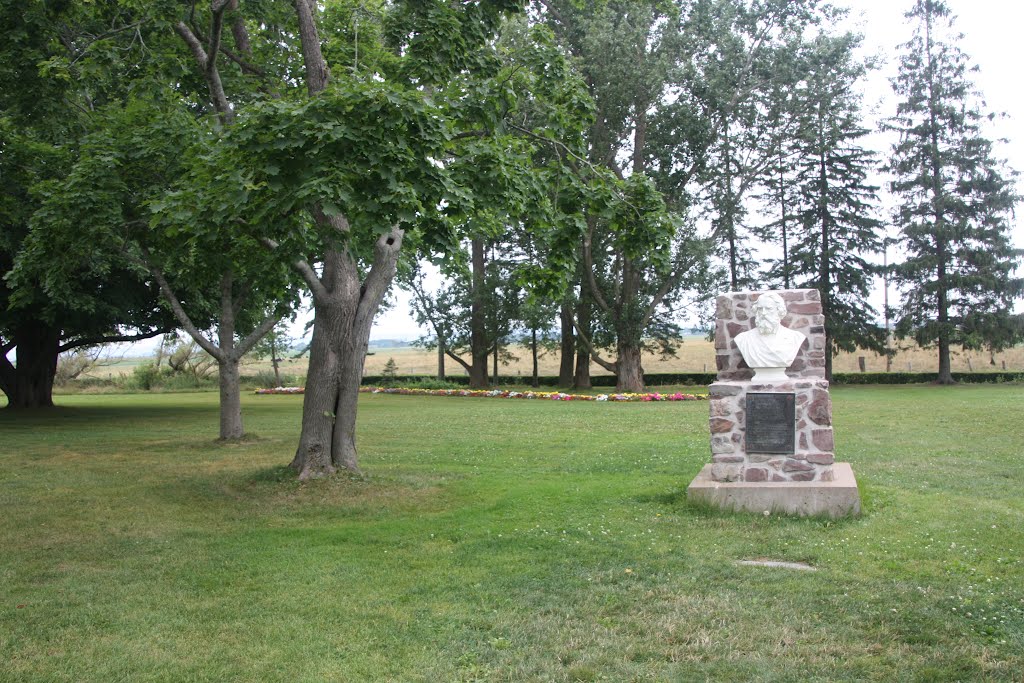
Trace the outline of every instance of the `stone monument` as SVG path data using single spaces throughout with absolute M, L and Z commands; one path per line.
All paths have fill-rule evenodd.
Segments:
M 732 510 L 837 517 L 859 514 L 860 504 L 856 481 L 848 463 L 835 463 L 829 383 L 824 379 L 825 353 L 824 319 L 817 289 L 752 292 L 734 292 L 718 296 L 715 343 L 718 378 L 710 388 L 710 421 L 712 462 L 704 467 L 688 488 L 688 499 Z

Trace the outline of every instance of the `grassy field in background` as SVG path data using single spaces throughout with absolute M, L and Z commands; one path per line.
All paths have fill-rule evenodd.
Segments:
M 975 385 L 956 387 L 841 387 L 834 390 L 837 453 L 855 467 L 865 515 L 841 522 L 721 514 L 688 506 L 684 488 L 708 459 L 707 403 L 614 404 L 363 395 L 358 441 L 365 477 L 298 483 L 285 468 L 297 442 L 301 397 L 245 395 L 246 426 L 255 435 L 241 444 L 217 444 L 217 394 L 61 396 L 55 413 L 44 416 L 0 410 L 0 681 L 740 681 L 872 680 L 877 681 L 1021 680 L 1024 669 L 1024 387 Z M 815 572 L 736 565 L 737 560 L 760 558 L 807 562 Z
M 642 364 L 647 373 L 714 372 L 715 358 L 713 342 L 697 337 L 687 337 L 680 346 L 676 357 L 664 359 L 653 355 L 646 356 Z M 391 348 L 371 348 L 372 355 L 367 356 L 365 366 L 366 375 L 379 375 L 389 359 L 394 358 L 399 374 L 435 375 L 437 370 L 437 352 L 414 347 Z M 996 365 L 991 365 L 988 353 L 954 351 L 951 358 L 953 372 L 1001 370 L 1004 362 L 1007 370 L 1016 371 L 1024 370 L 1024 346 L 1017 346 L 995 355 Z M 892 362 L 892 371 L 937 372 L 937 350 L 907 346 L 899 351 Z M 886 370 L 885 359 L 873 353 L 860 351 L 853 353 L 841 353 L 834 360 L 834 372 L 859 372 L 858 358 L 864 355 L 867 372 L 882 372 Z M 529 347 L 514 346 L 509 350 L 517 359 L 499 366 L 501 375 L 532 376 L 532 360 Z M 126 358 L 113 364 L 96 368 L 91 374 L 94 378 L 127 374 L 146 359 Z M 282 375 L 305 377 L 308 359 L 285 359 L 281 366 Z M 558 353 L 547 353 L 539 359 L 539 374 L 558 376 Z M 263 360 L 244 363 L 242 373 L 250 375 L 271 370 L 270 361 Z M 453 375 L 467 374 L 454 360 L 446 359 L 446 373 Z M 593 363 L 591 370 L 594 375 L 605 375 L 610 373 Z

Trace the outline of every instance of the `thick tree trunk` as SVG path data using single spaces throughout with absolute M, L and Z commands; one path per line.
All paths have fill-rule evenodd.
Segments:
M 560 312 L 561 334 L 560 352 L 559 387 L 567 388 L 573 386 L 573 378 L 575 355 L 575 337 L 572 324 L 572 313 L 569 303 L 563 301 Z
M 359 472 L 356 445 L 356 428 L 359 391 L 370 331 L 370 325 L 355 325 L 349 333 L 342 360 L 342 370 L 339 382 L 332 443 L 332 463 L 335 468 L 355 472 Z
M 939 362 L 937 383 L 945 385 L 950 385 L 955 383 L 951 373 L 950 343 L 945 333 L 941 333 L 938 342 L 938 346 Z
M 643 369 L 641 363 L 641 347 L 628 344 L 620 344 L 618 348 L 618 358 L 616 363 L 617 371 L 617 380 L 616 391 L 624 393 L 641 393 L 644 389 Z
M 494 349 L 493 356 L 493 371 L 492 376 L 493 378 L 492 383 L 496 385 L 499 383 L 499 355 L 500 349 L 496 342 Z
M 485 259 L 484 244 L 482 240 L 473 239 L 471 243 L 472 281 L 471 326 L 471 352 L 470 387 L 476 389 L 487 388 L 488 384 L 487 374 L 488 356 L 485 313 L 484 306 L 484 277 Z
M 239 360 L 231 358 L 219 363 L 220 415 L 220 423 L 219 438 L 222 440 L 237 439 L 242 437 L 244 433 L 242 414 L 241 410 Z
M 47 408 L 53 406 L 52 392 L 57 363 L 60 334 L 59 330 L 41 321 L 28 321 L 15 328 L 14 337 L 17 356 L 17 364 L 13 365 L 5 358 L 0 359 L 0 387 L 8 398 L 8 407 L 15 409 Z
M 938 309 L 937 316 L 939 325 L 938 344 L 938 375 L 937 380 L 939 384 L 950 385 L 955 383 L 951 373 L 950 342 L 949 330 L 950 326 L 947 282 L 946 277 L 947 246 L 944 239 L 937 239 L 937 249 L 938 257 L 937 278 L 940 288 L 937 294 Z
M 309 354 L 309 368 L 305 384 L 300 442 L 291 465 L 298 473 L 300 479 L 314 478 L 333 474 L 336 470 L 332 460 L 333 427 L 337 409 L 338 390 L 341 374 L 341 341 L 345 335 L 346 319 L 351 320 L 351 306 L 335 293 L 318 300 L 314 299 L 314 322 Z
M 356 277 L 358 272 L 352 263 L 352 275 L 355 280 L 358 303 L 353 320 L 342 346 L 344 353 L 342 357 L 335 421 L 333 432 L 332 461 L 335 468 L 359 472 L 356 445 L 356 423 L 359 393 L 368 345 L 374 319 L 395 275 L 404 232 L 395 226 L 390 233 L 379 238 L 376 243 L 373 267 L 361 286 Z
M 372 322 L 394 277 L 403 235 L 403 231 L 396 227 L 378 239 L 375 245 L 373 264 L 364 280 L 360 283 L 358 263 L 347 253 L 328 251 L 325 257 L 324 275 L 319 281 L 308 266 L 299 268 L 313 285 L 315 314 L 303 410 L 302 432 L 299 445 L 291 465 L 299 474 L 300 479 L 320 477 L 332 474 L 341 469 L 358 472 L 355 432 L 359 391 Z

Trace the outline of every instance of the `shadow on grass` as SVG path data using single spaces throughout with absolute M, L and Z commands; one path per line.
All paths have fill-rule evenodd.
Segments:
M 202 405 L 189 406 L 178 404 L 164 406 L 136 404 L 134 405 L 102 406 L 64 406 L 60 405 L 50 408 L 28 409 L 18 409 L 7 407 L 0 409 L 0 426 L 13 426 L 22 427 L 32 424 L 86 422 L 92 424 L 98 422 L 122 422 L 126 419 L 137 420 L 159 420 L 172 419 L 179 420 L 184 416 L 205 416 L 211 414 L 211 407 Z M 212 410 L 215 416 L 217 409 L 215 405 Z

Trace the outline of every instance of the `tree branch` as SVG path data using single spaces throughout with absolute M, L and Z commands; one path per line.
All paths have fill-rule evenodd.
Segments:
M 469 363 L 468 363 L 460 357 L 456 355 L 446 347 L 445 350 L 445 355 L 449 357 L 458 363 L 466 370 L 467 374 L 471 372 L 471 367 Z
M 232 21 L 232 32 L 234 39 L 236 48 L 244 54 L 251 56 L 252 52 L 251 46 L 248 34 L 242 14 L 238 12 L 239 7 L 238 0 L 230 0 L 228 8 L 233 14 Z
M 308 262 L 302 259 L 297 259 L 292 262 L 292 266 L 300 275 L 310 289 L 315 301 L 326 298 L 329 294 L 320 278 Z M 263 237 L 258 239 L 264 246 L 273 251 L 279 249 L 279 244 L 273 239 Z
M 175 329 L 172 327 L 162 327 L 148 332 L 131 335 L 109 335 L 88 337 L 65 343 L 58 347 L 58 353 L 62 353 L 77 348 L 109 343 L 129 343 L 148 339 L 163 334 L 167 334 Z
M 272 330 L 280 321 L 284 317 L 284 313 L 277 313 L 275 312 L 264 318 L 260 325 L 238 343 L 236 347 L 236 354 L 239 359 L 246 354 L 255 344 Z
M 173 313 L 186 332 L 208 353 L 220 362 L 224 362 L 226 358 L 222 350 L 201 333 L 191 320 L 160 270 L 148 263 L 149 255 L 144 252 L 145 257 L 149 271 L 157 282 L 165 298 L 171 307 Z
M 330 73 L 322 53 L 312 2 L 305 0 L 294 0 L 299 27 L 300 42 L 302 47 L 307 89 L 310 95 L 315 95 L 324 90 L 329 80 Z
M 398 253 L 401 248 L 404 236 L 404 231 L 395 224 L 389 232 L 380 236 L 374 244 L 374 260 L 369 272 L 365 278 L 363 286 L 365 295 L 382 288 L 386 290 L 390 285 L 394 275 L 394 266 Z
M 578 336 L 583 342 L 586 347 L 591 359 L 605 369 L 617 376 L 618 374 L 617 364 L 606 361 L 602 358 L 591 341 L 578 324 L 575 316 L 570 310 L 569 315 L 572 325 Z
M 584 240 L 582 248 L 584 265 L 588 286 L 596 302 L 602 310 L 609 314 L 613 314 L 612 309 L 604 298 L 598 287 L 594 270 L 592 251 L 592 239 L 595 220 L 590 216 L 587 217 L 588 228 Z
M 183 40 L 192 52 L 193 56 L 200 66 L 204 69 L 207 62 L 207 55 L 199 40 L 188 26 L 184 22 L 180 21 L 175 24 L 174 29 Z
M 246 61 L 222 45 L 220 48 L 220 53 L 239 66 L 243 72 L 264 79 L 268 79 L 269 75 L 266 71 Z

